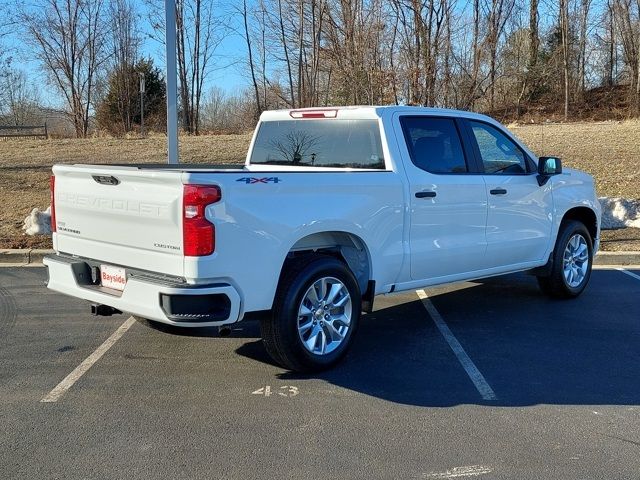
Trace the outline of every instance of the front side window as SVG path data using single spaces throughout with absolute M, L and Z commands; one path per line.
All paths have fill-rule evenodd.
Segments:
M 385 169 L 378 120 L 314 119 L 302 119 L 300 120 L 266 121 L 261 124 L 255 141 L 250 160 L 250 164 L 260 164 L 307 167 L 326 167 L 376 169 Z
M 481 122 L 470 121 L 471 126 L 480 154 L 484 167 L 485 174 L 523 174 L 527 173 L 527 168 L 524 154 L 520 148 L 510 139 L 504 134 L 492 126 Z
M 437 118 L 426 116 L 422 117 L 402 117 L 402 126 L 412 162 L 419 168 L 431 173 L 464 173 L 468 171 L 459 135 L 454 120 L 449 118 Z

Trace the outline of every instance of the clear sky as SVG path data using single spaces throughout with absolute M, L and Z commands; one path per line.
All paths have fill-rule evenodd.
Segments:
M 242 36 L 236 32 L 241 25 L 239 15 L 229 12 L 229 7 L 220 7 L 221 14 L 225 16 L 231 24 L 231 33 L 227 34 L 217 50 L 213 58 L 213 67 L 210 72 L 205 85 L 205 94 L 213 86 L 219 87 L 229 93 L 235 93 L 249 86 L 249 81 L 246 75 L 246 45 Z M 42 103 L 46 106 L 55 108 L 62 107 L 63 100 L 51 85 L 47 83 L 46 77 L 34 53 L 25 41 L 23 33 L 17 30 L 11 32 L 1 40 L 0 48 L 7 48 L 13 60 L 12 67 L 25 72 L 30 83 L 38 90 Z M 134 2 L 140 16 L 138 23 L 140 34 L 143 39 L 140 55 L 144 57 L 151 57 L 158 68 L 165 69 L 165 56 L 164 45 L 149 37 L 151 30 L 146 9 L 143 2 Z

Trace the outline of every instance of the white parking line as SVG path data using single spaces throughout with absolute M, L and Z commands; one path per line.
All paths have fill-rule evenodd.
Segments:
M 428 479 L 448 479 L 483 475 L 493 472 L 490 467 L 479 465 L 474 465 L 472 466 L 467 466 L 455 467 L 444 472 L 432 472 L 423 474 L 423 478 Z
M 619 267 L 616 267 L 616 271 L 617 270 L 634 278 L 638 280 L 640 280 L 640 275 L 634 274 L 636 273 L 631 272 Z
M 428 297 L 424 290 L 417 290 L 416 292 L 430 316 L 456 356 L 483 399 L 486 400 L 497 400 L 497 396 L 484 377 L 470 358 L 432 303 Z
M 64 393 L 72 387 L 81 377 L 85 373 L 109 350 L 136 321 L 134 317 L 129 317 L 113 334 L 90 355 L 51 391 L 43 398 L 39 401 L 44 403 L 56 402 L 61 398 Z

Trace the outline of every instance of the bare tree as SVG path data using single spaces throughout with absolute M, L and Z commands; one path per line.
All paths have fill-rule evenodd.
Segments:
M 256 108 L 255 113 L 256 121 L 262 111 L 260 91 L 256 75 L 256 70 L 252 46 L 252 36 L 249 29 L 249 17 L 246 0 L 243 0 L 243 7 L 242 14 L 244 30 L 244 38 L 247 46 L 248 60 L 248 65 L 250 70 L 255 97 Z
M 563 69 L 564 91 L 564 117 L 567 121 L 569 113 L 569 101 L 570 81 L 569 77 L 570 73 L 570 56 L 569 35 L 570 31 L 569 18 L 569 0 L 559 0 L 559 28 L 561 39 Z
M 396 65 L 394 64 L 394 60 L 396 57 L 395 49 L 396 51 L 396 42 L 398 38 L 398 33 L 399 17 L 395 16 L 392 29 L 390 47 L 388 51 L 389 62 L 390 70 L 390 79 L 392 87 L 393 97 L 394 104 L 399 105 L 398 84 L 398 79 L 399 75 L 396 71 Z
M 294 93 L 293 80 L 290 56 L 289 55 L 289 50 L 286 39 L 283 14 L 283 0 L 277 0 L 278 8 L 278 23 L 280 38 L 279 36 L 285 59 L 290 97 L 290 106 L 294 108 L 296 107 L 295 97 Z
M 580 98 L 583 99 L 586 88 L 587 49 L 588 37 L 589 18 L 592 0 L 580 0 L 579 19 L 579 30 L 577 50 L 578 52 L 578 72 L 577 93 Z
M 614 16 L 619 38 L 621 43 L 624 60 L 625 65 L 628 71 L 629 83 L 629 95 L 632 114 L 636 116 L 640 115 L 640 0 L 614 0 Z
M 227 93 L 219 87 L 214 86 L 209 89 L 208 94 L 204 97 L 201 113 L 202 118 L 201 121 L 203 128 L 219 133 L 238 133 L 243 132 L 254 127 L 255 123 L 255 108 L 252 96 Z
M 500 39 L 504 31 L 505 25 L 513 9 L 515 2 L 514 0 L 489 0 L 487 7 L 487 31 L 486 42 L 489 53 L 490 110 L 493 112 L 495 108 L 495 89 L 497 70 L 498 47 Z
M 0 75 L 0 115 L 5 116 L 7 121 L 14 125 L 26 125 L 34 122 L 38 114 L 39 108 L 39 99 L 38 94 L 34 87 L 28 83 L 27 76 L 21 71 L 9 68 Z
M 473 109 L 476 97 L 476 91 L 478 87 L 478 78 L 480 66 L 480 35 L 479 31 L 480 27 L 480 0 L 473 0 L 473 39 L 472 43 L 473 61 L 470 86 L 470 92 L 469 92 L 471 99 L 470 105 Z
M 451 93 L 455 90 L 455 86 L 452 83 L 452 58 L 454 55 L 454 49 L 452 39 L 452 29 L 453 7 L 453 3 L 450 3 L 445 13 L 444 24 L 445 31 L 444 36 L 443 54 L 444 56 L 442 68 L 443 72 L 442 78 L 443 92 L 442 94 L 443 106 L 450 107 L 456 103 L 451 100 Z
M 570 101 L 586 94 L 589 87 L 598 83 L 597 75 L 605 70 L 596 68 L 598 62 L 605 63 L 600 53 L 591 49 L 603 27 L 592 24 L 595 8 L 594 0 L 561 0 L 550 2 L 530 0 L 526 6 L 513 0 L 474 0 L 467 2 L 451 0 L 255 0 L 243 0 L 242 14 L 244 39 L 250 54 L 248 76 L 256 111 L 281 106 L 295 108 L 313 105 L 397 103 L 458 107 L 490 111 L 520 112 L 520 107 L 531 101 L 553 101 L 563 95 L 563 113 L 568 117 Z M 640 98 L 637 59 L 640 42 L 637 0 L 607 0 L 611 10 L 608 58 L 609 84 L 628 80 Z M 615 75 L 618 51 L 623 53 L 625 66 L 622 75 Z
M 539 0 L 530 0 L 529 27 L 529 55 L 528 68 L 531 69 L 537 64 L 539 49 L 539 21 L 538 4 Z
M 202 117 L 201 121 L 204 127 L 209 128 L 216 128 L 220 127 L 219 119 L 222 115 L 226 97 L 225 93 L 220 87 L 212 87 L 209 91 L 203 102 L 203 105 L 201 113 Z
M 606 50 L 606 57 L 603 78 L 603 84 L 610 87 L 614 85 L 614 81 L 616 76 L 617 52 L 616 45 L 616 34 L 615 17 L 613 0 L 607 0 L 606 5 L 603 22 L 606 26 L 605 34 L 602 40 Z
M 8 61 L 9 61 L 7 48 L 2 42 L 5 36 L 8 36 L 11 28 L 10 14 L 9 16 L 8 11 L 8 4 L 0 4 L 0 75 L 8 66 Z
M 418 24 L 421 43 L 422 58 L 424 73 L 424 93 L 423 104 L 426 106 L 435 106 L 436 69 L 440 50 L 443 23 L 448 9 L 447 0 L 428 0 L 424 11 L 420 16 Z
M 298 0 L 289 5 L 289 11 L 296 20 L 290 24 L 295 33 L 295 48 L 287 47 L 296 54 L 290 56 L 290 61 L 296 62 L 291 67 L 296 95 L 295 101 L 296 105 L 301 107 L 317 105 L 320 101 L 320 90 L 319 79 L 323 68 L 321 48 L 324 33 L 328 38 L 330 30 L 331 15 L 326 0 Z M 340 12 L 344 13 L 342 6 L 348 11 L 350 7 L 342 0 L 339 6 L 336 2 L 336 14 Z M 327 58 L 333 54 L 330 39 L 325 46 L 325 51 Z
M 536 73 L 537 67 L 539 51 L 539 18 L 538 5 L 539 0 L 530 0 L 529 27 L 529 54 L 527 67 L 527 71 L 525 77 L 525 84 L 522 89 L 524 94 L 533 90 L 533 85 L 536 80 L 537 72 Z
M 138 59 L 138 53 L 141 40 L 138 33 L 137 18 L 134 6 L 131 0 L 111 0 L 108 9 L 108 15 L 110 26 L 110 46 L 111 54 L 110 58 L 111 70 L 117 85 L 117 104 L 124 131 L 129 133 L 133 128 L 133 118 L 139 107 L 136 102 L 139 97 L 138 82 L 132 82 L 130 78 L 135 77 L 134 66 Z
M 176 37 L 180 111 L 183 129 L 188 133 L 199 134 L 200 110 L 204 92 L 205 83 L 214 69 L 226 66 L 226 62 L 219 62 L 214 65 L 214 56 L 223 40 L 230 32 L 228 14 L 219 3 L 209 0 L 176 0 Z M 149 10 L 149 19 L 154 32 L 153 38 L 163 44 L 165 31 L 164 16 L 164 3 L 160 0 L 145 0 Z
M 82 137 L 86 136 L 89 130 L 89 120 L 98 72 L 106 59 L 105 46 L 105 28 L 103 0 L 38 0 L 35 6 L 21 8 L 20 18 L 28 40 L 33 47 L 42 67 L 64 98 L 77 136 Z

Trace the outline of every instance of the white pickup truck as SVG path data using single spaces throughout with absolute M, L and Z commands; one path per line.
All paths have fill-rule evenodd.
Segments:
M 600 208 L 590 175 L 564 168 L 556 157 L 537 157 L 495 120 L 481 115 L 459 111 L 410 107 L 342 107 L 264 112 L 259 120 L 244 166 L 162 165 L 54 165 L 51 184 L 54 255 L 46 257 L 50 289 L 91 301 L 94 314 L 128 313 L 151 320 L 184 327 L 225 326 L 246 318 L 260 318 L 264 345 L 275 361 L 292 370 L 316 370 L 332 366 L 346 353 L 357 329 L 362 312 L 370 312 L 376 295 L 527 270 L 535 274 L 543 291 L 555 297 L 576 297 L 586 287 L 599 241 Z

